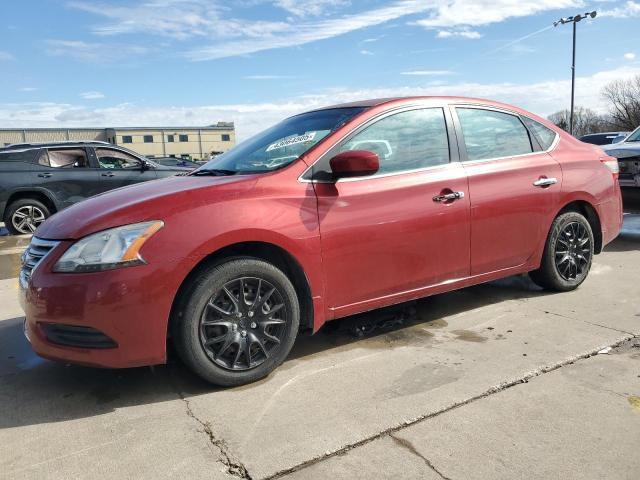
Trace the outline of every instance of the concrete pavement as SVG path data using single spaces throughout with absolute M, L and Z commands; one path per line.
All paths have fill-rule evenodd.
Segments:
M 288 361 L 270 377 L 258 383 L 235 389 L 215 389 L 201 382 L 173 360 L 166 366 L 118 371 L 66 366 L 35 358 L 21 332 L 21 313 L 17 307 L 11 259 L 1 265 L 0 291 L 0 478 L 120 478 L 124 477 L 189 478 L 452 478 L 640 478 L 640 407 L 640 353 L 640 307 L 638 277 L 640 266 L 640 214 L 626 215 L 624 232 L 602 255 L 597 256 L 589 279 L 577 291 L 565 294 L 545 294 L 523 275 L 419 301 L 416 318 L 398 330 L 359 340 L 329 326 L 313 337 L 299 339 Z M 19 248 L 0 238 L 0 253 Z M 596 353 L 611 345 L 619 347 L 608 354 Z

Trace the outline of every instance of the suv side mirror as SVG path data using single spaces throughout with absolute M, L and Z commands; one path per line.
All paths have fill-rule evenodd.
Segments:
M 330 166 L 334 179 L 374 175 L 379 169 L 379 158 L 377 154 L 373 152 L 365 150 L 353 150 L 340 153 L 330 159 Z
M 151 168 L 149 164 L 144 160 L 141 161 L 141 167 L 140 165 L 141 171 L 145 171 L 150 169 Z

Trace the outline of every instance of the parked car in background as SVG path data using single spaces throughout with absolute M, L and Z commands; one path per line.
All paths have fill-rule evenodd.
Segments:
M 611 145 L 602 147 L 607 154 L 618 159 L 620 174 L 619 181 L 621 186 L 626 187 L 640 187 L 640 126 L 621 142 Z
M 55 142 L 57 143 L 17 144 L 0 149 L 0 217 L 11 234 L 33 233 L 40 224 L 51 215 L 77 202 L 106 191 L 132 184 L 174 175 L 187 169 L 162 166 L 127 149 L 103 142 Z
M 601 146 L 616 143 L 623 141 L 630 132 L 607 132 L 603 133 L 588 134 L 582 136 L 578 139 L 583 142 Z
M 182 168 L 186 170 L 192 170 L 202 165 L 196 162 L 192 161 L 188 159 L 177 157 L 155 157 L 154 161 L 162 165 L 170 167 L 175 167 Z
M 545 120 L 516 107 L 484 100 L 447 97 L 421 97 L 363 101 L 329 107 L 293 116 L 255 136 L 189 174 L 109 192 L 68 208 L 41 224 L 24 255 L 20 279 L 21 302 L 26 314 L 25 331 L 35 351 L 47 359 L 113 368 L 165 363 L 168 339 L 186 364 L 206 381 L 229 387 L 262 379 L 285 360 L 300 330 L 316 331 L 327 321 L 524 272 L 543 288 L 558 291 L 574 290 L 587 278 L 593 259 L 620 232 L 622 207 L 616 159 L 605 156 L 600 148 L 580 142 Z

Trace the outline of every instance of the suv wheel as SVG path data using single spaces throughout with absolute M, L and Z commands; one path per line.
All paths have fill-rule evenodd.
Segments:
M 590 269 L 594 253 L 594 237 L 590 224 L 584 216 L 576 212 L 569 212 L 558 216 L 554 221 L 546 243 L 540 268 L 529 273 L 532 280 L 538 285 L 546 289 L 560 291 L 568 291 L 576 289 L 586 278 Z
M 6 227 L 10 233 L 15 235 L 20 234 L 32 234 L 40 224 L 44 222 L 51 214 L 48 208 L 40 201 L 33 199 L 20 199 L 10 204 L 6 209 L 4 221 Z
M 284 361 L 293 345 L 298 331 L 300 314 L 297 294 L 291 282 L 283 272 L 270 263 L 253 258 L 241 257 L 204 268 L 185 286 L 172 317 L 173 335 L 177 352 L 183 361 L 198 375 L 209 382 L 223 386 L 236 386 L 256 381 L 266 376 Z

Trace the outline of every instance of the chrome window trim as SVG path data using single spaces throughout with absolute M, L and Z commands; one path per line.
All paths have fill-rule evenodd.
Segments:
M 451 145 L 450 134 L 450 126 L 447 120 L 447 112 L 448 104 L 444 103 L 436 105 L 413 104 L 402 105 L 386 110 L 358 125 L 349 132 L 342 136 L 335 142 L 319 157 L 300 174 L 297 180 L 301 183 L 334 184 L 344 182 L 351 182 L 355 181 L 366 180 L 419 172 L 447 166 L 458 163 L 460 161 L 452 161 L 452 151 L 454 146 Z M 387 116 L 407 111 L 436 108 L 442 109 L 447 133 L 447 141 L 449 145 L 449 162 L 447 163 L 409 170 L 366 176 L 338 179 L 337 181 L 308 179 L 302 178 L 336 146 L 355 131 L 360 128 L 364 128 Z M 457 142 L 454 148 L 458 149 Z

